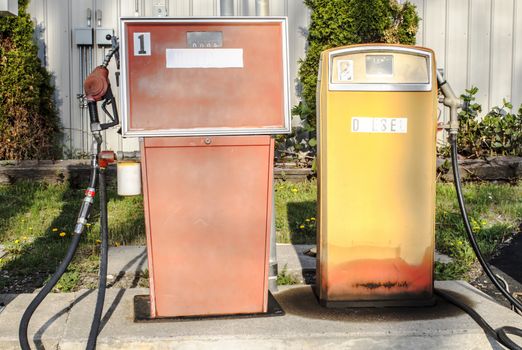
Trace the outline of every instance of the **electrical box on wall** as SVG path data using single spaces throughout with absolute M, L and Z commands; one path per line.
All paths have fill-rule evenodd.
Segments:
M 156 17 L 164 17 L 168 16 L 168 9 L 166 0 L 153 0 L 152 3 L 152 15 Z
M 123 135 L 127 137 L 225 135 L 243 135 L 288 133 L 290 129 L 289 78 L 287 47 L 287 21 L 285 17 L 239 18 L 170 18 L 166 19 L 148 18 L 123 18 L 121 30 Z
M 113 29 L 107 28 L 96 28 L 96 44 L 100 46 L 109 46 L 113 45 L 111 39 L 114 34 L 114 33 Z
M 0 0 L 0 17 L 7 16 L 17 16 L 18 14 L 18 0 Z
M 73 34 L 74 32 L 73 36 L 74 44 L 80 46 L 88 46 L 93 45 L 93 29 L 91 28 L 75 28 Z

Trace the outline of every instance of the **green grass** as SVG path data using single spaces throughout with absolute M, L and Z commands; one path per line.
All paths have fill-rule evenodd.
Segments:
M 70 236 L 83 195 L 83 189 L 73 189 L 65 185 L 51 185 L 39 183 L 21 183 L 14 185 L 0 187 L 0 244 L 4 245 L 9 254 L 0 261 L 0 269 L 8 272 L 10 276 L 0 275 L 0 291 L 15 280 L 22 280 L 29 275 L 34 276 L 34 288 L 39 287 L 62 260 L 70 241 Z M 465 196 L 470 216 L 481 248 L 488 257 L 497 249 L 498 244 L 518 230 L 522 216 L 522 184 L 515 185 L 486 183 L 482 184 L 466 184 Z M 295 183 L 279 181 L 275 183 L 276 201 L 276 226 L 279 242 L 304 243 L 316 243 L 316 180 Z M 456 261 L 451 264 L 437 264 L 435 268 L 437 278 L 465 278 L 468 270 L 476 259 L 466 239 L 452 184 L 437 184 L 436 249 L 453 257 Z M 145 244 L 142 197 L 117 197 L 114 187 L 109 187 L 109 228 L 111 245 L 124 245 Z M 98 266 L 99 239 L 99 227 L 98 204 L 92 210 L 90 223 L 71 267 L 56 288 L 63 291 L 73 290 L 81 283 L 83 274 L 96 274 Z M 60 232 L 66 233 L 62 238 Z
M 480 247 L 487 258 L 494 253 L 501 242 L 518 231 L 522 216 L 522 184 L 513 185 L 507 184 L 481 183 L 472 183 L 464 185 L 464 194 L 470 219 Z M 473 251 L 467 240 L 460 214 L 453 184 L 441 183 L 437 185 L 436 234 L 436 246 L 439 251 L 454 258 L 454 262 L 449 264 L 435 264 L 436 279 L 464 279 L 475 259 Z M 316 217 L 316 181 L 295 183 L 276 182 L 276 227 L 279 242 L 290 243 L 315 243 L 315 221 L 306 221 Z
M 0 186 L 0 243 L 9 254 L 0 261 L 0 270 L 9 271 L 9 277 L 0 276 L 0 290 L 14 279 L 20 279 L 29 274 L 41 276 L 40 280 L 34 281 L 35 286 L 41 283 L 57 266 L 63 258 L 70 242 L 72 232 L 83 197 L 84 189 L 73 189 L 64 184 L 56 185 L 32 182 L 26 182 L 8 186 Z M 108 192 L 110 245 L 131 244 L 145 244 L 142 198 L 138 197 L 118 197 L 111 185 Z M 96 271 L 98 264 L 99 237 L 100 233 L 98 203 L 96 203 L 91 212 L 91 217 L 77 254 L 69 270 L 56 287 L 60 290 L 72 290 L 79 280 L 79 271 Z
M 316 180 L 295 183 L 280 181 L 275 182 L 275 201 L 276 221 L 277 241 L 281 243 L 292 243 L 296 244 L 305 243 L 315 243 L 316 237 L 316 201 L 317 197 Z
M 299 284 L 299 279 L 295 276 L 289 273 L 287 269 L 287 265 L 286 264 L 278 274 L 277 279 L 277 285 L 292 285 Z
M 522 185 L 497 184 L 489 183 L 464 185 L 464 195 L 468 214 L 479 246 L 486 258 L 491 256 L 496 250 L 499 244 L 519 230 L 522 217 Z M 439 251 L 456 259 L 453 263 L 444 265 L 438 263 L 435 269 L 436 277 L 440 279 L 448 279 L 465 278 L 467 272 L 476 259 L 473 251 L 467 240 L 458 205 L 453 184 L 438 184 L 437 189 L 436 237 L 436 246 Z

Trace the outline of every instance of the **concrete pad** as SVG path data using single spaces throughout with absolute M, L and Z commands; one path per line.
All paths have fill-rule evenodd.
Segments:
M 4 257 L 7 253 L 5 250 L 4 246 L 2 245 L 0 245 L 0 258 Z
M 133 323 L 133 295 L 148 293 L 147 289 L 107 290 L 105 324 L 98 340 L 98 349 L 163 349 L 167 348 L 186 349 L 229 349 L 233 348 L 252 349 L 331 349 L 335 348 L 396 349 L 501 349 L 494 340 L 489 339 L 478 325 L 464 312 L 443 300 L 439 300 L 436 306 L 425 308 L 339 309 L 325 309 L 318 304 L 310 286 L 301 285 L 284 287 L 275 296 L 287 314 L 281 317 L 140 323 Z M 522 318 L 509 310 L 497 304 L 491 299 L 465 282 L 436 282 L 438 288 L 448 291 L 475 309 L 495 327 L 507 325 L 522 327 Z M 84 298 L 85 292 L 75 293 L 81 300 L 72 307 L 63 337 L 59 345 L 61 349 L 83 349 L 88 335 L 95 299 L 94 292 Z
M 110 247 L 108 254 L 108 275 L 112 275 L 116 276 L 120 274 L 142 272 L 148 269 L 147 260 L 147 251 L 145 246 L 122 246 L 118 247 Z
M 28 333 L 29 343 L 33 349 L 57 349 L 60 339 L 62 338 L 68 315 L 68 311 L 74 299 L 73 293 L 51 293 L 35 312 L 29 324 Z M 0 349 L 7 350 L 20 348 L 18 336 L 18 329 L 21 318 L 28 305 L 37 294 L 4 295 L 0 295 L 0 300 L 6 304 L 4 311 L 0 313 Z
M 315 247 L 315 245 L 307 245 L 277 244 L 276 250 L 278 262 L 278 272 L 286 271 L 286 273 L 290 274 L 302 280 L 306 280 L 303 272 L 313 272 L 316 268 L 316 257 L 303 254 L 307 252 L 311 249 Z
M 316 246 L 315 245 L 297 244 L 277 244 L 276 251 L 277 254 L 279 273 L 285 269 L 287 273 L 292 275 L 302 280 L 305 280 L 304 272 L 313 272 L 316 268 L 316 261 L 315 257 L 303 254 Z M 146 246 L 121 246 L 119 247 L 109 247 L 109 254 L 108 274 L 115 276 L 126 274 L 134 274 L 137 272 L 143 272 L 148 269 Z M 435 260 L 444 263 L 452 262 L 452 259 L 446 255 L 435 252 Z
M 435 250 L 434 257 L 434 261 L 436 261 L 445 264 L 453 262 L 453 258 L 452 258 L 447 255 L 440 253 L 439 252 Z

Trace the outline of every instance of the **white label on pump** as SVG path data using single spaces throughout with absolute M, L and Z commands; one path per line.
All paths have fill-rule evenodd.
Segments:
M 352 117 L 351 122 L 351 131 L 361 133 L 407 133 L 407 118 L 391 118 L 369 117 Z
M 193 49 L 166 49 L 166 68 L 243 68 L 243 49 L 232 49 L 214 48 L 210 49 L 198 48 Z

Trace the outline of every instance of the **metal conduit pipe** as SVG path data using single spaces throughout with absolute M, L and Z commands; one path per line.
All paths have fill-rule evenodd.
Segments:
M 256 16 L 269 16 L 269 0 L 256 0 L 255 3 Z
M 278 265 L 276 250 L 276 238 L 275 215 L 275 183 L 274 183 L 272 195 L 272 216 L 271 221 L 270 244 L 269 266 L 268 277 L 268 288 L 272 293 L 277 292 L 278 288 L 277 287 Z
M 234 16 L 234 0 L 220 0 L 220 15 L 223 16 Z

